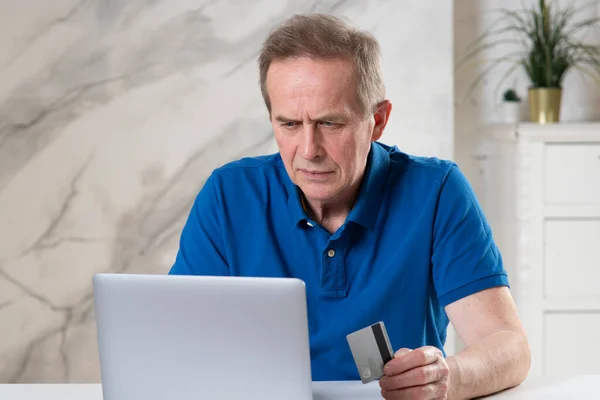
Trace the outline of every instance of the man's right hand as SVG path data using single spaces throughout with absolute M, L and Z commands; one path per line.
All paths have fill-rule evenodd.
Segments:
M 384 375 L 379 382 L 383 398 L 387 400 L 412 399 L 424 400 L 429 399 L 447 399 L 449 390 L 449 368 L 442 353 L 437 347 L 426 346 L 413 350 L 404 348 L 397 351 L 392 359 L 384 367 Z

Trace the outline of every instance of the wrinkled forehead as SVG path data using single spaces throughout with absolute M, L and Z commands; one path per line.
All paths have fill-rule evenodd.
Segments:
M 269 68 L 267 75 L 266 85 L 272 109 L 277 108 L 290 108 L 302 106 L 314 110 L 323 108 L 344 110 L 348 109 L 357 112 L 361 111 L 357 94 L 357 84 L 353 67 L 351 62 L 343 59 L 317 60 L 306 58 L 298 58 L 273 62 Z

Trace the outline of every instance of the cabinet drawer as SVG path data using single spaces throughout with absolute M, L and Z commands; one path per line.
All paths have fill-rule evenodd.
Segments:
M 600 297 L 600 219 L 582 219 L 580 220 L 549 220 L 545 222 L 544 237 L 544 286 L 546 298 L 565 298 Z
M 597 344 L 600 333 L 600 311 L 584 313 L 567 313 L 547 314 L 545 318 L 544 365 L 545 375 L 562 377 L 579 374 L 600 374 L 600 368 L 600 348 Z
M 600 204 L 600 143 L 553 143 L 545 146 L 545 170 L 544 175 L 545 201 L 549 204 Z

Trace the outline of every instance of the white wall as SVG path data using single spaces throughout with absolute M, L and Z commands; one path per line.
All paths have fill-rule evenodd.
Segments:
M 521 48 L 504 45 L 483 52 L 470 63 L 455 72 L 455 157 L 475 187 L 478 183 L 478 172 L 474 167 L 473 151 L 476 140 L 487 124 L 498 122 L 500 115 L 499 104 L 504 88 L 515 87 L 523 99 L 522 106 L 522 119 L 528 120 L 527 90 L 529 83 L 525 74 L 520 68 L 507 79 L 496 94 L 497 86 L 512 64 L 503 64 L 490 73 L 471 95 L 467 96 L 468 91 L 478 75 L 495 59 Z M 500 16 L 495 10 L 502 8 L 513 10 L 522 10 L 524 6 L 529 7 L 537 4 L 538 0 L 454 0 L 454 55 L 456 63 L 465 56 L 467 47 Z M 567 74 L 564 82 L 561 121 L 566 122 L 596 120 L 600 119 L 600 85 L 574 70 Z M 576 8 L 588 4 L 592 5 L 578 14 L 578 20 L 597 17 L 599 15 L 600 1 L 574 0 L 550 1 L 562 8 L 572 3 Z M 600 28 L 582 32 L 582 38 L 594 44 L 600 44 Z M 508 32 L 503 38 L 516 38 Z

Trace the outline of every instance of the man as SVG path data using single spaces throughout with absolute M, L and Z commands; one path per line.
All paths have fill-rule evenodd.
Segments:
M 528 344 L 508 288 L 508 280 L 490 230 L 469 185 L 455 164 L 437 159 L 411 156 L 379 142 L 391 112 L 391 103 L 385 99 L 378 44 L 371 35 L 353 29 L 335 17 L 315 14 L 292 17 L 267 36 L 259 59 L 261 89 L 270 116 L 279 152 L 273 155 L 238 160 L 215 170 L 199 193 L 184 229 L 172 274 L 298 277 L 306 282 L 313 380 L 339 380 L 360 379 L 344 336 L 381 319 L 386 325 L 392 345 L 399 349 L 387 365 L 380 386 L 384 399 L 470 398 L 491 393 L 522 383 L 531 364 Z M 443 350 L 448 322 L 452 322 L 466 346 L 461 353 L 446 358 Z

